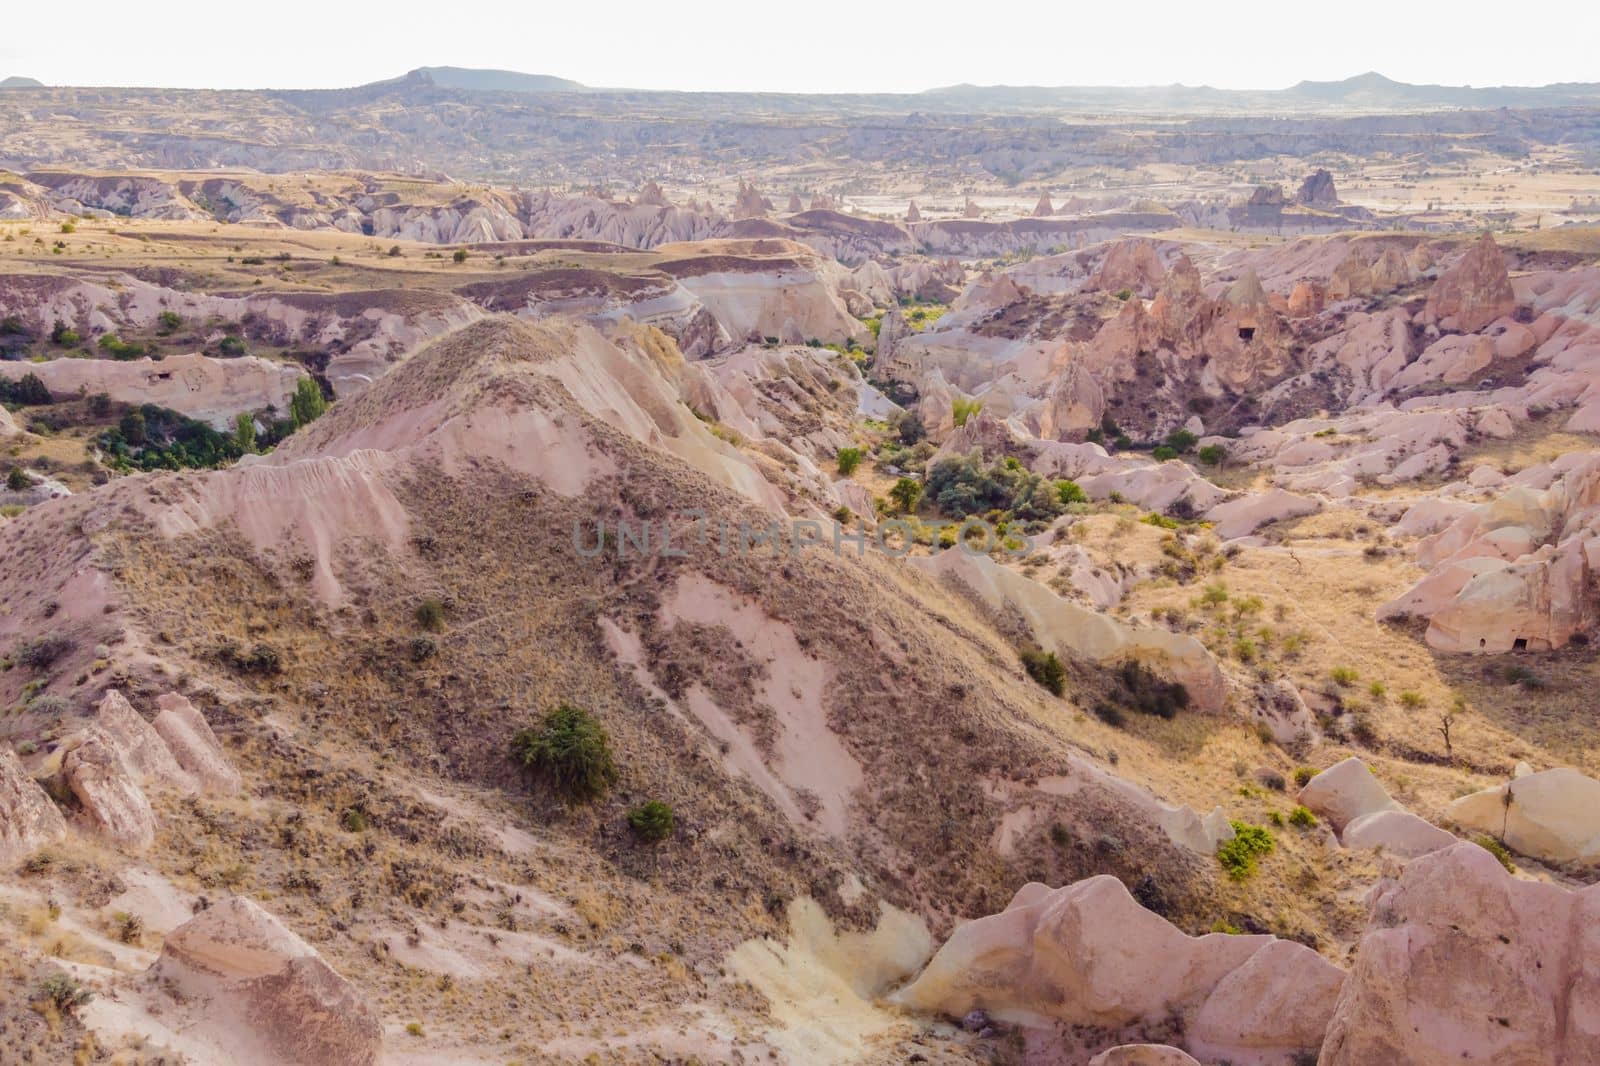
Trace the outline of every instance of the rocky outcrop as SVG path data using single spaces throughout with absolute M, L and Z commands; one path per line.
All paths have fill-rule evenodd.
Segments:
M 1207 512 L 1205 518 L 1215 523 L 1215 534 L 1225 540 L 1244 536 L 1268 524 L 1316 513 L 1321 509 L 1321 503 L 1315 499 L 1294 494 L 1281 489 L 1273 489 L 1261 494 L 1245 494 L 1218 505 Z
M 1461 843 L 1410 862 L 1397 881 L 1385 882 L 1376 890 L 1370 923 L 1355 952 L 1355 964 L 1342 989 L 1318 1060 L 1321 1066 L 1372 1066 L 1379 1063 L 1404 1063 L 1408 1066 L 1459 1066 L 1464 1063 L 1564 1066 L 1593 1062 L 1600 1039 L 1600 886 L 1575 892 L 1553 885 L 1515 879 L 1487 852 L 1473 844 Z
M 113 843 L 131 850 L 143 850 L 153 844 L 157 823 L 149 800 L 122 755 L 114 738 L 98 725 L 91 725 L 76 735 L 69 743 L 61 762 L 61 779 L 77 800 L 86 819 L 94 829 Z
M 1100 264 L 1085 286 L 1086 289 L 1117 293 L 1126 291 L 1144 298 L 1153 297 L 1164 279 L 1166 271 L 1159 252 L 1151 241 L 1140 237 L 1114 243 L 1108 250 Z
M 1032 216 L 1036 218 L 1048 217 L 1054 215 L 1054 210 L 1048 190 L 1042 192 L 1032 212 Z
M 1492 835 L 1517 852 L 1546 862 L 1600 862 L 1600 782 L 1570 768 L 1557 768 L 1527 775 L 1455 800 L 1446 810 L 1446 818 L 1468 829 Z
M 223 360 L 193 353 L 168 356 L 158 361 L 147 357 L 129 361 L 67 358 L 35 363 L 0 362 L 0 376 L 16 380 L 27 373 L 36 374 L 53 395 L 65 396 L 83 392 L 108 394 L 113 400 L 134 405 L 149 403 L 174 410 L 220 429 L 230 429 L 237 414 L 272 408 L 286 416 L 297 382 L 306 375 L 300 368 L 251 356 Z
M 27 772 L 9 745 L 0 743 L 0 867 L 5 867 L 62 838 L 66 830 L 64 818 L 49 797 Z
M 914 199 L 909 204 L 905 217 L 905 222 L 917 222 L 921 221 L 921 213 Z
M 1054 890 L 1034 882 L 1023 887 L 1003 912 L 960 925 L 915 981 L 891 998 L 905 1008 L 962 1016 L 978 1008 L 1004 1020 L 1027 1022 L 1040 1018 L 1070 1026 L 1095 1026 L 1112 1036 L 1146 1021 L 1177 1020 L 1186 1049 L 1207 1061 L 1305 1054 L 1319 1047 L 1345 974 L 1305 946 L 1263 935 L 1189 937 L 1166 920 L 1140 906 L 1116 878 L 1099 876 Z
M 1508 275 L 1504 256 L 1491 235 L 1487 232 L 1460 260 L 1441 275 L 1430 290 L 1422 314 L 1422 320 L 1448 331 L 1474 333 L 1515 310 L 1516 300 Z
M 1299 205 L 1313 207 L 1335 207 L 1339 202 L 1333 178 L 1326 169 L 1318 169 L 1304 179 L 1295 195 L 1294 200 Z
M 772 211 L 772 205 L 753 185 L 741 180 L 738 186 L 732 215 L 735 219 L 764 217 Z
M 659 184 L 654 181 L 648 181 L 641 189 L 636 201 L 640 205 L 655 207 L 667 207 L 671 206 Z
M 1362 817 L 1379 812 L 1400 809 L 1360 758 L 1350 757 L 1313 776 L 1299 793 L 1299 802 L 1328 820 L 1336 831 L 1343 831 L 1347 825 Z
M 241 776 L 224 753 L 216 737 L 205 719 L 187 698 L 177 693 L 167 693 L 158 698 L 158 704 L 161 709 L 153 724 L 154 730 L 183 771 L 195 781 L 205 793 L 215 795 L 229 795 L 237 793 L 242 785 Z
M 151 978 L 177 999 L 169 1011 L 192 1019 L 184 1034 L 216 1047 L 220 1060 L 247 1066 L 373 1066 L 382 1056 L 383 1029 L 378 1015 L 350 983 L 333 970 L 312 947 L 251 900 L 234 896 L 211 906 L 167 936 L 160 957 L 150 971 Z

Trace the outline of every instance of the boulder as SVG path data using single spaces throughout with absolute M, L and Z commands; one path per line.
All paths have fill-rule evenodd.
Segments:
M 1088 1066 L 1201 1066 L 1195 1059 L 1180 1049 L 1167 1045 L 1143 1044 L 1127 1044 L 1117 1046 L 1100 1053 L 1090 1060 Z
M 1490 233 L 1485 233 L 1479 242 L 1439 277 L 1429 292 L 1422 316 L 1424 323 L 1437 325 L 1442 329 L 1472 334 L 1515 310 L 1516 299 L 1511 286 L 1503 254 Z
M 1322 506 L 1317 500 L 1294 494 L 1280 488 L 1263 493 L 1242 495 L 1211 508 L 1205 515 L 1207 520 L 1215 523 L 1215 534 L 1226 541 L 1246 535 L 1265 525 L 1318 512 Z
M 188 699 L 177 693 L 167 693 L 157 700 L 161 709 L 154 723 L 154 728 L 171 752 L 178 765 L 192 777 L 208 795 L 230 795 L 238 792 L 242 784 L 240 776 L 223 751 L 215 735 L 204 718 Z
M 1493 835 L 1517 852 L 1548 862 L 1600 862 L 1600 783 L 1572 768 L 1558 768 L 1535 773 L 1529 772 L 1507 783 L 1457 799 L 1446 809 L 1446 817 L 1465 828 Z
M 158 730 L 140 716 L 118 690 L 108 690 L 99 704 L 96 721 L 110 738 L 128 770 L 141 784 L 157 783 L 172 786 L 187 792 L 196 791 L 196 783 L 180 764 Z
M 1551 884 L 1517 880 L 1481 847 L 1464 842 L 1410 861 L 1397 881 L 1382 882 L 1375 892 L 1371 920 L 1355 951 L 1355 966 L 1343 984 L 1321 1051 L 1319 1066 L 1510 1064 L 1529 1066 L 1594 1063 L 1600 1042 L 1600 886 L 1573 892 Z
M 74 737 L 61 762 L 61 778 L 82 807 L 85 815 L 97 831 L 116 844 L 134 850 L 143 850 L 154 842 L 156 820 L 147 797 L 127 765 L 114 738 L 98 725 L 90 725 Z
M 1401 809 L 1372 774 L 1362 759 L 1352 756 L 1317 774 L 1302 788 L 1298 796 L 1299 802 L 1331 823 L 1336 832 L 1342 832 L 1346 826 L 1363 816 L 1382 811 Z
M 1071 1026 L 1096 1026 L 1113 1035 L 1137 1024 L 1178 1019 L 1188 1048 L 1208 1061 L 1247 1056 L 1303 1054 L 1318 1048 L 1344 974 L 1305 946 L 1263 935 L 1208 934 L 1194 939 L 1137 903 L 1118 879 L 1102 875 L 1053 890 L 1037 882 L 1023 886 L 1003 912 L 960 925 L 915 981 L 891 997 L 899 1006 L 960 1017 L 977 1008 L 1004 1020 L 1048 1019 Z
M 0 744 L 0 867 L 7 866 L 62 838 L 66 830 L 65 822 L 55 805 L 41 787 L 33 780 L 9 746 Z
M 1343 846 L 1353 849 L 1375 849 L 1402 859 L 1412 859 L 1453 845 L 1458 840 L 1453 834 L 1408 811 L 1400 810 L 1380 810 L 1354 819 L 1345 826 L 1341 839 Z
M 179 998 L 181 1012 L 194 1014 L 194 1025 L 184 1030 L 217 1047 L 226 1061 L 244 1066 L 371 1066 L 381 1059 L 383 1032 L 379 1017 L 350 983 L 333 970 L 312 947 L 251 900 L 234 896 L 212 906 L 169 934 L 150 975 Z

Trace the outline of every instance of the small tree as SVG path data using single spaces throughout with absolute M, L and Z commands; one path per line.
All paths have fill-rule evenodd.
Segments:
M 1199 449 L 1197 455 L 1198 461 L 1207 466 L 1222 466 L 1227 458 L 1227 450 L 1222 444 L 1212 444 Z
M 119 430 L 124 440 L 130 445 L 137 447 L 141 447 L 147 443 L 147 426 L 145 416 L 141 411 L 133 410 L 124 414 L 119 424 Z
M 254 419 L 252 415 L 241 412 L 236 416 L 234 437 L 236 444 L 242 453 L 251 454 L 257 450 L 257 433 Z
M 1064 692 L 1066 673 L 1064 666 L 1055 652 L 1050 652 L 1035 647 L 1024 649 L 1019 653 L 1026 671 L 1033 680 L 1056 696 L 1061 696 Z
M 544 777 L 569 801 L 580 802 L 598 798 L 614 783 L 618 775 L 608 733 L 594 717 L 582 709 L 563 703 L 548 714 L 539 726 L 520 730 L 514 735 L 511 746 L 512 758 L 526 768 Z
M 13 466 L 6 476 L 6 486 L 9 491 L 16 492 L 23 492 L 33 487 L 35 481 L 19 466 Z
M 468 257 L 467 249 L 459 248 L 453 254 L 452 258 L 455 263 L 464 263 Z
M 863 457 L 863 450 L 857 447 L 840 448 L 837 454 L 838 472 L 842 477 L 849 477 L 859 465 Z
M 297 383 L 295 393 L 291 400 L 290 408 L 293 424 L 298 429 L 319 417 L 327 410 L 327 403 L 317 382 L 310 378 L 301 378 Z
M 1067 505 L 1087 502 L 1087 495 L 1075 481 L 1064 479 L 1055 482 L 1055 487 L 1058 498 L 1062 504 Z
M 899 506 L 903 513 L 913 513 L 923 494 L 923 487 L 920 482 L 908 477 L 901 477 L 889 491 L 889 495 Z

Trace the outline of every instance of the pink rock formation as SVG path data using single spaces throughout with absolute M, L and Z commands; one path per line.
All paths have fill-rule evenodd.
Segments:
M 1429 292 L 1422 320 L 1448 330 L 1473 333 L 1515 310 L 1516 300 L 1509 279 L 1503 254 L 1491 235 L 1486 232 L 1477 244 L 1439 278 Z
M 1092 1058 L 1087 1066 L 1200 1066 L 1196 1059 L 1181 1050 L 1167 1045 L 1141 1044 L 1128 1044 L 1110 1048 Z
M 764 217 L 773 209 L 770 201 L 763 197 L 753 184 L 747 183 L 741 179 L 739 183 L 733 213 L 735 218 L 745 218 Z
M 195 791 L 196 783 L 180 765 L 156 728 L 142 718 L 117 690 L 108 690 L 102 698 L 97 714 L 97 723 L 111 738 L 128 771 L 141 783 L 153 781 L 171 785 L 183 791 Z
M 9 745 L 0 744 L 0 866 L 6 866 L 63 837 L 66 830 L 65 822 L 55 805 L 44 791 L 29 775 Z
M 1319 1046 L 1344 974 L 1305 946 L 1267 936 L 1207 935 L 1194 939 L 1138 904 L 1116 878 L 1099 876 L 1054 890 L 1036 882 L 1022 887 L 1005 911 L 959 926 L 916 980 L 892 998 L 908 1008 L 960 1016 L 980 1008 L 1000 1018 L 1046 1017 L 1067 1025 L 1100 1027 L 1112 1033 L 1156 1019 L 1181 1019 L 1186 1048 L 1208 1061 L 1312 1052 Z
M 179 1010 L 195 1015 L 195 1023 L 185 1029 L 217 1047 L 229 1062 L 247 1066 L 373 1066 L 381 1057 L 383 1033 L 380 1019 L 351 984 L 333 970 L 311 947 L 250 899 L 233 897 L 217 903 L 169 934 L 151 976 L 181 996 Z
M 905 221 L 910 222 L 917 222 L 921 220 L 921 213 L 914 199 L 910 203 L 905 216 Z
M 963 211 L 963 217 L 967 219 L 976 219 L 981 218 L 981 210 L 969 195 L 965 200 Z
M 1594 1063 L 1600 1043 L 1600 885 L 1575 892 L 1550 884 L 1519 880 L 1508 874 L 1493 856 L 1474 844 L 1460 843 L 1409 862 L 1398 881 L 1380 885 L 1373 903 L 1371 921 L 1355 952 L 1355 966 L 1344 984 L 1321 1051 L 1320 1066 L 1369 1066 L 1392 1063 L 1410 1066 L 1459 1066 L 1463 1063 L 1549 1065 Z
M 1084 288 L 1114 293 L 1127 290 L 1143 298 L 1153 297 L 1167 274 L 1156 247 L 1148 239 L 1132 238 L 1114 243 L 1107 251 L 1099 266 Z
M 786 210 L 790 214 L 796 214 L 801 213 L 805 208 L 797 192 L 792 192 L 788 200 Z
M 1048 217 L 1054 214 L 1054 211 L 1048 191 L 1042 191 L 1039 199 L 1032 213 L 1033 217 Z
M 76 735 L 76 741 L 62 759 L 61 777 L 81 806 L 85 816 L 95 829 L 115 844 L 134 850 L 147 849 L 154 841 L 156 821 L 147 797 L 129 770 L 113 738 L 99 725 L 91 725 Z
M 1302 789 L 1298 797 L 1300 803 L 1328 820 L 1336 831 L 1342 831 L 1346 825 L 1363 816 L 1382 811 L 1400 809 L 1360 758 L 1350 757 L 1315 775 Z
M 183 770 L 195 780 L 206 793 L 216 795 L 230 795 L 238 792 L 242 784 L 240 775 L 224 753 L 209 725 L 188 699 L 176 692 L 161 695 L 158 701 L 161 710 L 154 722 L 154 728 Z
M 654 181 L 649 181 L 641 189 L 636 202 L 640 205 L 659 207 L 666 207 L 670 206 L 660 185 Z

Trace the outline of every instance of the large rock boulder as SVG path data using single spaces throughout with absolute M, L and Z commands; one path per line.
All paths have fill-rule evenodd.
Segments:
M 188 699 L 177 693 L 167 693 L 157 700 L 161 710 L 154 723 L 154 728 L 181 768 L 208 794 L 230 795 L 239 791 L 242 783 L 240 775 L 228 759 L 206 720 Z
M 221 1054 L 218 1060 L 245 1066 L 370 1066 L 380 1060 L 383 1034 L 380 1019 L 352 985 L 332 969 L 315 950 L 251 900 L 235 896 L 214 905 L 169 934 L 150 976 L 179 999 L 179 1011 L 195 1020 L 184 1032 L 215 1046 Z
M 1322 1047 L 1319 1066 L 1371 1066 L 1402 1063 L 1408 1066 L 1566 1066 L 1595 1063 L 1600 1042 L 1600 886 L 1573 893 L 1555 885 L 1516 880 L 1487 852 L 1473 844 L 1461 843 L 1410 862 L 1397 881 L 1383 883 L 1375 893 L 1371 921 L 1357 948 L 1355 966 L 1345 981 Z
M 1144 1022 L 1180 1019 L 1186 1048 L 1208 1061 L 1306 1054 L 1319 1046 L 1344 974 L 1305 946 L 1267 936 L 1206 935 L 1194 939 L 1137 903 L 1117 879 L 1101 875 L 1054 890 L 1036 882 L 1022 887 L 1005 911 L 960 926 L 914 982 L 892 997 L 901 1007 L 960 1016 L 980 1008 L 1001 1019 L 1034 1020 L 1042 1017 L 1071 1026 L 1095 1026 L 1112 1035 Z
M 1558 768 L 1525 775 L 1490 789 L 1479 791 L 1454 801 L 1446 810 L 1447 818 L 1468 829 L 1495 835 L 1516 852 L 1549 862 L 1600 862 L 1600 782 L 1570 768 Z
M 154 842 L 156 820 L 148 799 L 126 762 L 115 739 L 99 725 L 90 725 L 74 737 L 61 762 L 61 778 L 80 804 L 85 816 L 95 829 L 109 840 L 127 849 L 142 850 Z
M 1515 310 L 1516 299 L 1510 283 L 1503 253 L 1489 233 L 1485 233 L 1479 242 L 1454 265 L 1440 276 L 1429 292 L 1423 312 L 1423 320 L 1447 330 L 1469 333 L 1478 331 Z
M 1110 1048 L 1092 1058 L 1087 1066 L 1199 1066 L 1198 1061 L 1180 1049 L 1166 1045 L 1144 1044 L 1127 1044 Z
M 1331 823 L 1336 832 L 1341 832 L 1356 819 L 1382 811 L 1401 809 L 1372 774 L 1364 762 L 1356 757 L 1350 757 L 1315 775 L 1299 792 L 1299 802 Z
M 1295 195 L 1295 202 L 1302 206 L 1325 207 L 1335 206 L 1339 203 L 1334 181 L 1329 171 L 1325 169 L 1318 169 L 1304 179 Z
M 1264 493 L 1245 494 L 1217 505 L 1206 513 L 1206 519 L 1214 523 L 1216 536 L 1226 540 L 1244 536 L 1265 525 L 1318 512 L 1321 508 L 1320 502 L 1312 498 L 1294 494 L 1280 488 L 1275 488 Z
M 0 866 L 6 866 L 63 837 L 65 833 L 65 820 L 44 791 L 29 775 L 9 746 L 0 744 Z

